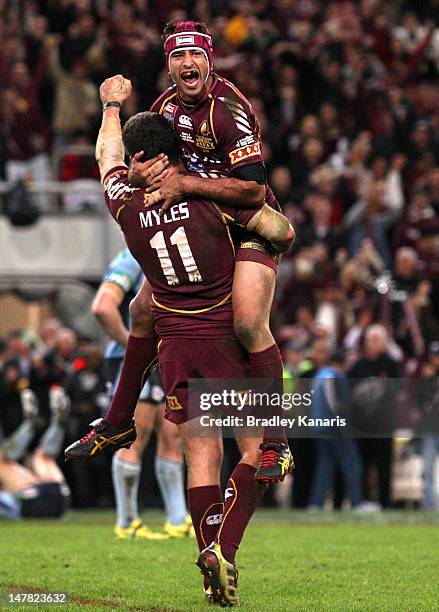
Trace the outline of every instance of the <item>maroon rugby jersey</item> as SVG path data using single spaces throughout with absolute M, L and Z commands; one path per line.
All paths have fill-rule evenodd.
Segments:
M 233 243 L 229 234 L 228 223 L 237 223 L 245 227 L 260 207 L 239 209 L 204 201 L 187 199 L 170 207 L 161 218 L 158 213 L 161 203 L 147 208 L 144 189 L 132 187 L 128 183 L 128 169 L 124 166 L 117 166 L 108 172 L 103 180 L 107 205 L 114 219 L 120 224 L 129 249 L 140 265 L 152 288 L 153 294 L 152 308 L 157 334 L 161 337 L 192 337 L 205 338 L 233 336 L 233 318 L 231 296 L 235 258 Z
M 237 167 L 262 162 L 260 127 L 254 111 L 250 103 L 240 91 L 228 80 L 216 75 L 213 84 L 207 96 L 194 107 L 186 107 L 179 96 L 175 85 L 166 90 L 153 104 L 150 110 L 161 114 L 171 122 L 179 139 L 182 150 L 182 159 L 188 171 L 196 173 L 205 178 L 215 178 L 229 176 Z M 266 202 L 272 206 L 275 202 L 275 197 L 270 187 L 266 186 Z

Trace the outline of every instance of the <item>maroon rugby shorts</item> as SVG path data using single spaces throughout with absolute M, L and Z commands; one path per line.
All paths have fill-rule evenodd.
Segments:
M 176 424 L 181 424 L 189 420 L 188 393 L 188 378 L 233 379 L 244 378 L 248 376 L 248 364 L 246 352 L 236 338 L 214 338 L 210 339 L 184 338 L 165 338 L 159 345 L 158 352 L 162 385 L 166 395 L 166 404 L 165 417 L 170 421 Z
M 248 235 L 244 235 L 238 247 L 235 258 L 235 261 L 252 261 L 266 266 L 273 269 L 276 273 L 279 261 L 279 255 L 275 253 L 268 241 L 253 233 L 248 233 Z

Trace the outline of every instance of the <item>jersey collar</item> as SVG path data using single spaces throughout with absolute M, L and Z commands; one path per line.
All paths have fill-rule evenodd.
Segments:
M 203 96 L 200 100 L 193 104 L 189 104 L 183 101 L 180 96 L 177 87 L 177 96 L 179 101 L 183 108 L 187 109 L 188 111 L 192 111 L 196 109 L 201 107 L 206 101 L 210 101 L 214 94 L 214 92 L 218 85 L 219 80 L 215 73 L 212 74 L 213 80 L 212 84 L 210 88 Z

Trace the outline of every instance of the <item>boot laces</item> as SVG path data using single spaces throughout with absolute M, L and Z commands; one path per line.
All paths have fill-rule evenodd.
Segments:
M 82 444 L 86 444 L 92 441 L 97 435 L 95 430 L 94 427 L 91 431 L 82 438 L 81 437 L 80 441 Z
M 276 451 L 272 450 L 265 450 L 267 451 L 263 451 L 261 459 L 261 465 L 264 467 L 269 467 L 276 464 L 278 459 L 278 454 Z

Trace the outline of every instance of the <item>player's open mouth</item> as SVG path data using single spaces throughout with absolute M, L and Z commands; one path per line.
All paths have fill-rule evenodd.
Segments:
M 191 70 L 186 70 L 182 71 L 180 75 L 185 84 L 189 87 L 194 87 L 198 84 L 199 78 L 199 74 L 198 70 L 193 69 Z

